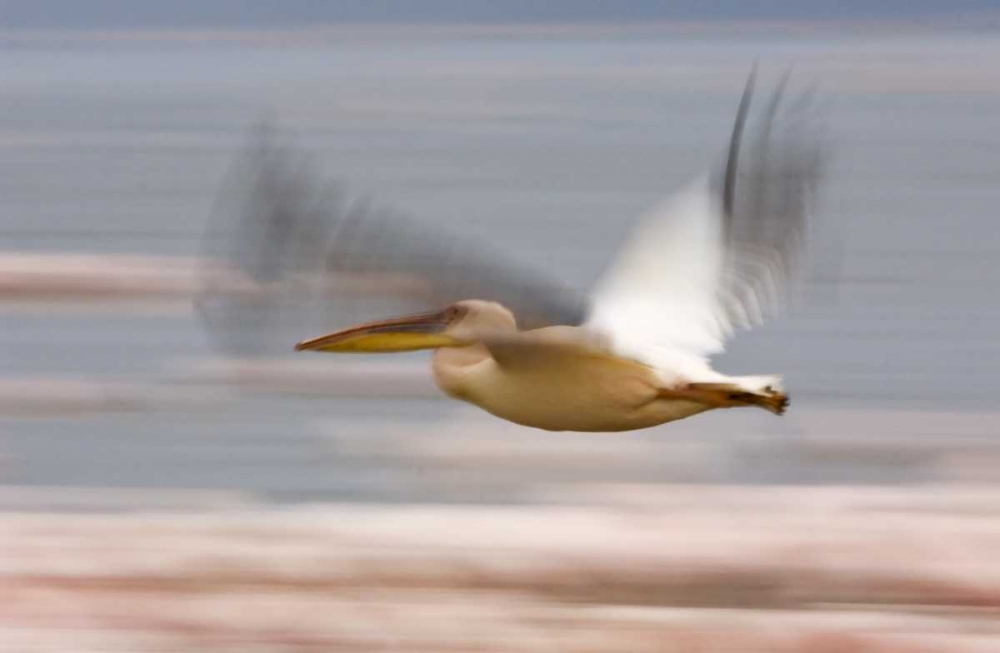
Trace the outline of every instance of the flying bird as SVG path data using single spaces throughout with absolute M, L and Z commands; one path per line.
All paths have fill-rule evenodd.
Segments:
M 236 174 L 238 189 L 222 213 L 238 216 L 228 235 L 231 246 L 209 275 L 197 304 L 212 331 L 229 349 L 246 354 L 269 332 L 321 321 L 333 309 L 339 324 L 356 313 L 344 308 L 352 296 L 369 310 L 374 305 L 422 307 L 395 318 L 369 320 L 298 342 L 296 350 L 335 353 L 389 353 L 431 349 L 434 381 L 447 395 L 476 405 L 498 417 L 530 427 L 556 431 L 623 431 L 645 428 L 719 408 L 758 407 L 781 416 L 790 402 L 777 375 L 730 376 L 712 369 L 709 360 L 738 329 L 756 326 L 780 309 L 801 274 L 807 222 L 820 176 L 822 154 L 807 95 L 786 99 L 786 75 L 753 121 L 749 119 L 756 74 L 752 72 L 740 99 L 726 154 L 720 165 L 639 217 L 620 251 L 589 293 L 582 293 L 453 230 L 435 230 L 363 199 L 350 198 L 340 185 L 323 185 L 311 176 L 309 161 L 278 145 L 265 133 Z

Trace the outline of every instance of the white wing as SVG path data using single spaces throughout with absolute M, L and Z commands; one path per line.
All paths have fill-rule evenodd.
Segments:
M 683 364 L 703 365 L 709 355 L 721 351 L 735 327 L 750 328 L 779 308 L 797 269 L 811 196 L 819 175 L 820 149 L 816 133 L 807 119 L 808 96 L 782 109 L 783 81 L 758 120 L 751 127 L 754 133 L 740 152 L 753 84 L 754 75 L 750 76 L 740 105 L 722 179 L 704 178 L 642 216 L 620 252 L 595 288 L 588 326 L 609 334 L 617 352 L 662 368 Z

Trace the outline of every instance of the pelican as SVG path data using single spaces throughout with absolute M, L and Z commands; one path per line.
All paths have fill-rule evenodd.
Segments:
M 712 369 L 709 360 L 739 328 L 751 328 L 777 312 L 798 275 L 805 229 L 819 175 L 820 151 L 815 131 L 806 119 L 808 101 L 783 101 L 786 78 L 779 83 L 757 120 L 747 123 L 756 72 L 752 72 L 743 91 L 722 169 L 707 173 L 638 218 L 625 243 L 591 292 L 586 296 L 510 262 L 490 250 L 450 236 L 434 235 L 365 201 L 345 202 L 340 187 L 318 191 L 306 202 L 304 164 L 278 166 L 273 150 L 261 158 L 271 160 L 256 168 L 252 207 L 258 227 L 252 279 L 287 294 L 296 282 L 316 299 L 352 281 L 373 294 L 391 295 L 431 309 L 352 325 L 297 343 L 295 350 L 334 353 L 384 353 L 432 350 L 433 379 L 444 393 L 517 424 L 553 431 L 614 432 L 646 428 L 720 408 L 757 407 L 781 416 L 790 402 L 778 375 L 730 376 Z M 292 259 L 292 272 L 265 263 Z M 230 326 L 244 321 L 229 309 Z

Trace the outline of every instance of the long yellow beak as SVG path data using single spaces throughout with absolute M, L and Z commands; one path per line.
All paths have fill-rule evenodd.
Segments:
M 296 351 L 310 350 L 343 353 L 382 353 L 414 351 L 463 344 L 445 332 L 454 317 L 447 310 L 438 312 L 406 316 L 368 323 L 337 331 L 330 334 L 298 343 L 295 347 Z

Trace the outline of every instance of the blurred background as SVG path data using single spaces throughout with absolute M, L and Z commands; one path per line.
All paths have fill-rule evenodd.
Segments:
M 1000 199 L 1000 12 L 993 2 L 505 2 L 228 1 L 0 0 L 0 651 L 370 651 L 993 651 L 1000 650 L 1000 449 L 995 392 L 1000 371 L 997 204 Z M 793 404 L 782 420 L 760 411 L 721 411 L 645 431 L 614 435 L 549 433 L 518 427 L 441 396 L 430 380 L 427 356 L 352 358 L 282 355 L 239 360 L 219 355 L 191 306 L 207 250 L 204 233 L 227 174 L 256 122 L 272 120 L 331 177 L 433 224 L 461 228 L 584 288 L 598 276 L 637 213 L 715 163 L 726 144 L 742 85 L 755 59 L 770 82 L 791 67 L 795 84 L 818 89 L 832 154 L 810 242 L 817 262 L 806 302 L 787 316 L 735 339 L 717 366 L 729 373 L 782 372 Z

